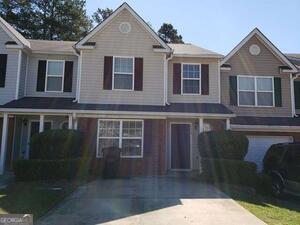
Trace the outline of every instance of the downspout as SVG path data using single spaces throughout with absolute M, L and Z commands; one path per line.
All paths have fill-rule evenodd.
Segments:
M 80 97 L 80 87 L 81 71 L 81 61 L 82 63 L 81 58 L 82 58 L 81 55 L 81 50 L 79 54 L 74 48 L 74 52 L 75 54 L 78 58 L 77 73 L 76 89 L 76 97 L 74 101 L 72 102 L 76 102 L 79 103 Z
M 300 73 L 294 73 L 296 74 L 292 74 L 290 75 L 291 85 L 291 90 L 292 106 L 292 117 L 298 117 L 300 116 L 296 114 L 295 101 L 294 83 L 295 79 L 298 79 L 296 78 L 300 77 Z
M 173 52 L 172 52 L 168 55 L 167 53 L 164 57 L 164 99 L 165 105 L 170 105 L 170 103 L 168 101 L 168 65 L 169 61 L 173 59 Z

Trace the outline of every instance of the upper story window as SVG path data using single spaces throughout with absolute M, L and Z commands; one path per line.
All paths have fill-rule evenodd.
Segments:
M 46 91 L 51 92 L 62 92 L 63 90 L 64 71 L 65 62 L 61 60 L 49 60 L 47 61 L 46 84 Z
M 269 107 L 273 107 L 274 105 L 274 79 L 273 77 L 251 76 L 238 76 L 238 100 L 239 106 L 252 106 Z
M 109 147 L 118 147 L 122 149 L 121 153 L 121 157 L 130 158 L 139 158 L 143 156 L 143 151 L 142 153 L 143 145 L 143 120 L 99 120 L 98 125 L 97 156 L 99 157 L 103 155 L 103 149 Z
M 133 90 L 134 84 L 134 58 L 132 57 L 114 57 L 113 72 L 113 89 L 116 90 Z
M 182 94 L 200 94 L 200 90 L 201 90 L 200 86 L 201 86 L 200 78 L 201 74 L 201 68 L 200 64 L 182 64 Z

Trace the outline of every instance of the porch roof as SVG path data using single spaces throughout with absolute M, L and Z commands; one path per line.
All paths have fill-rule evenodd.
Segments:
M 292 126 L 290 127 L 296 126 L 300 126 L 300 117 L 257 117 L 243 116 L 239 116 L 231 119 L 231 124 L 236 125 L 251 125 L 256 126 L 260 125 L 265 126 Z
M 85 111 L 83 110 L 92 111 L 107 111 L 142 112 L 169 113 L 174 113 L 215 114 L 220 114 L 233 115 L 233 112 L 226 107 L 222 104 L 212 103 L 173 103 L 169 105 L 165 106 L 147 105 L 138 105 L 116 104 L 88 104 L 76 103 L 73 98 L 63 98 L 41 97 L 25 97 L 20 99 L 12 101 L 4 105 L 0 106 L 0 111 L 5 111 L 2 109 L 12 109 L 13 112 L 15 108 L 16 109 L 31 109 L 38 110 L 36 109 L 47 110 L 71 110 L 78 111 L 76 110 Z

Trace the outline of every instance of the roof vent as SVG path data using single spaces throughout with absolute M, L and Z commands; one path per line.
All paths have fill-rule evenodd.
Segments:
M 130 33 L 131 29 L 131 24 L 128 22 L 122 22 L 119 26 L 119 31 L 124 34 Z

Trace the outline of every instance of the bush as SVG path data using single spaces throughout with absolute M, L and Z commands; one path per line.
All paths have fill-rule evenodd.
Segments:
M 30 141 L 30 159 L 47 159 L 45 160 L 54 159 L 80 158 L 81 154 L 81 150 L 82 142 L 83 138 L 81 132 L 74 130 L 66 130 L 62 129 L 60 130 L 50 130 L 40 133 L 33 135 Z
M 198 145 L 200 156 L 204 158 L 217 158 L 237 160 L 243 160 L 248 150 L 248 145 L 249 141 L 245 135 L 240 134 L 230 131 L 212 131 L 208 132 L 200 133 L 198 140 Z
M 71 179 L 75 177 L 79 173 L 80 163 L 83 161 L 79 159 L 67 159 L 65 160 L 19 160 L 14 162 L 13 166 L 13 170 L 17 181 L 30 181 L 41 180 L 62 179 Z
M 261 194 L 268 195 L 272 194 L 272 179 L 269 175 L 265 174 L 257 174 L 255 187 L 257 192 Z
M 206 158 L 202 158 L 201 161 L 202 172 L 202 176 L 206 181 L 216 183 L 224 183 L 242 185 L 250 186 L 254 186 L 256 179 L 256 174 L 257 168 L 255 163 L 237 160 L 216 159 Z

